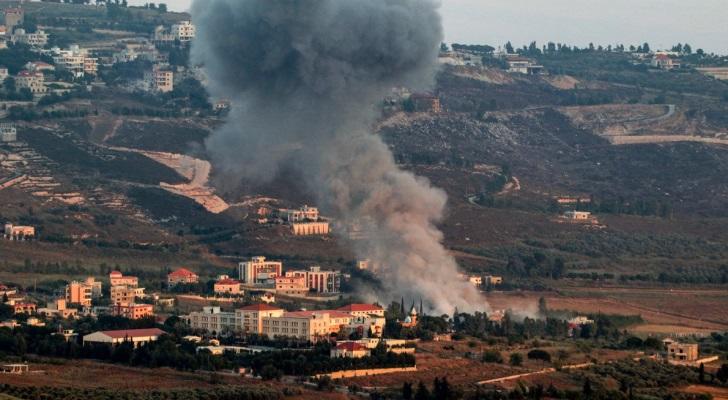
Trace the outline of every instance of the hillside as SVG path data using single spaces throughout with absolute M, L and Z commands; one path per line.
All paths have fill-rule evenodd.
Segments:
M 647 274 L 638 279 L 656 280 L 661 272 L 691 277 L 688 281 L 721 282 L 728 257 L 728 236 L 722 228 L 728 208 L 728 149 L 722 143 L 728 124 L 724 117 L 728 104 L 713 96 L 714 87 L 697 99 L 701 88 L 683 82 L 703 82 L 703 76 L 624 70 L 626 76 L 612 76 L 620 71 L 611 64 L 581 63 L 586 54 L 572 60 L 553 60 L 552 69 L 569 73 L 531 76 L 508 73 L 495 67 L 444 67 L 435 90 L 444 108 L 442 113 L 391 111 L 380 121 L 378 132 L 391 147 L 398 162 L 446 190 L 450 200 L 442 226 L 447 244 L 465 268 L 527 279 L 550 276 L 548 270 L 556 257 L 566 261 L 565 274 L 592 273 L 633 276 L 636 265 Z M 144 246 L 149 265 L 157 256 L 165 266 L 169 249 L 200 264 L 231 265 L 235 258 L 262 253 L 305 265 L 309 260 L 339 266 L 351 263 L 354 255 L 334 238 L 295 238 L 282 227 L 256 225 L 254 213 L 257 198 L 273 198 L 281 205 L 296 206 L 314 201 L 310 191 L 301 182 L 296 171 L 286 167 L 272 183 L 232 182 L 212 168 L 210 179 L 195 183 L 230 206 L 205 209 L 204 201 L 177 189 L 189 184 L 192 174 L 148 153 L 183 154 L 205 161 L 204 140 L 225 117 L 124 114 L 118 108 L 147 110 L 149 102 L 108 88 L 97 93 L 92 112 L 81 117 L 40 119 L 18 125 L 23 147 L 5 147 L 5 176 L 17 173 L 52 177 L 51 194 L 40 198 L 36 179 L 0 192 L 6 204 L 0 217 L 37 224 L 44 237 L 61 243 L 116 248 Z M 554 198 L 567 196 L 591 199 L 578 207 L 593 211 L 601 223 L 596 227 L 567 224 L 559 216 L 567 207 L 557 205 Z M 548 260 L 525 274 L 513 264 L 528 263 L 534 253 L 545 253 Z M 671 88 L 664 91 L 627 83 L 636 74 L 648 74 L 653 86 Z M 84 100 L 73 100 L 56 105 L 70 110 L 90 106 Z M 16 152 L 29 161 L 8 163 Z M 614 138 L 642 138 L 629 145 Z M 71 260 L 71 255 L 59 247 L 58 256 Z M 714 143 L 700 143 L 690 138 L 716 139 Z M 12 259 L 23 260 L 22 252 L 14 251 Z M 672 140 L 653 140 L 672 135 Z M 215 254 L 211 258 L 192 254 Z

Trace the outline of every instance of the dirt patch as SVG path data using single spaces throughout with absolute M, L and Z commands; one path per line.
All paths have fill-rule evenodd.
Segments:
M 712 396 L 713 400 L 728 400 L 728 388 L 715 387 L 704 385 L 690 385 L 680 390 L 683 392 L 693 394 L 708 394 Z
M 544 77 L 544 80 L 551 85 L 559 89 L 566 90 L 576 89 L 580 82 L 580 81 L 573 77 L 568 75 L 558 75 L 554 76 L 550 76 Z

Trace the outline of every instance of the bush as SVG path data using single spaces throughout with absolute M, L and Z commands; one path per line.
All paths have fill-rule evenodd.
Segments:
M 503 358 L 500 352 L 496 351 L 486 351 L 483 355 L 482 360 L 483 362 L 490 363 L 501 363 L 503 362 Z
M 551 355 L 547 351 L 540 349 L 535 349 L 528 352 L 527 356 L 529 359 L 536 360 L 541 360 L 545 362 L 550 362 L 551 360 Z
M 515 366 L 521 366 L 523 361 L 523 356 L 519 353 L 512 353 L 510 356 L 510 365 Z

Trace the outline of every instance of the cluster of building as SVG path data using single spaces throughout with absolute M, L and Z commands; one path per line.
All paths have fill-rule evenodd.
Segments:
M 25 16 L 23 8 L 19 7 L 10 7 L 3 10 L 4 25 L 0 26 L 0 48 L 6 48 L 8 39 L 13 43 L 25 44 L 37 48 L 41 48 L 47 45 L 48 41 L 48 34 L 40 28 L 34 32 L 30 32 L 23 28 L 25 20 Z
M 223 311 L 218 307 L 204 307 L 202 311 L 191 313 L 183 318 L 192 328 L 214 335 L 240 334 L 244 335 L 257 334 L 273 339 L 280 338 L 315 342 L 321 340 L 327 340 L 333 336 L 346 337 L 354 333 L 363 338 L 381 336 L 385 324 L 384 309 L 378 305 L 362 304 L 353 304 L 333 310 L 297 311 L 290 312 L 267 304 L 258 304 L 239 308 L 233 311 Z
M 81 48 L 77 45 L 72 45 L 67 49 L 62 49 L 58 47 L 54 47 L 49 50 L 40 52 L 51 56 L 56 67 L 71 72 L 74 78 L 81 78 L 87 75 L 96 75 L 98 71 L 98 59 L 91 56 L 88 49 Z
M 330 221 L 320 215 L 318 208 L 305 205 L 297 209 L 289 209 L 283 208 L 279 209 L 275 209 L 267 207 L 260 207 L 258 210 L 258 223 L 265 224 L 274 222 L 286 224 L 290 227 L 292 233 L 297 236 L 320 235 L 328 235 L 330 232 Z
M 46 317 L 73 318 L 81 314 L 94 316 L 101 314 L 105 314 L 133 319 L 140 319 L 154 316 L 154 305 L 139 301 L 151 297 L 145 293 L 145 288 L 139 287 L 138 277 L 125 275 L 119 271 L 112 271 L 109 275 L 110 291 L 109 289 L 110 300 L 108 306 L 93 306 L 94 301 L 103 297 L 103 283 L 93 277 L 89 277 L 81 281 L 71 281 L 65 287 L 60 297 L 51 301 L 43 308 L 38 308 L 36 304 L 25 300 L 23 296 L 17 295 L 16 291 L 0 285 L 0 295 L 9 296 L 7 304 L 13 307 L 16 314 L 35 314 Z M 198 282 L 198 276 L 185 268 L 180 268 L 168 274 L 167 283 L 170 287 L 180 284 Z M 159 305 L 163 305 L 163 299 L 155 299 Z
M 153 33 L 152 37 L 154 44 L 165 45 L 174 44 L 175 42 L 186 43 L 191 42 L 194 38 L 196 34 L 196 26 L 190 22 L 192 21 L 180 21 L 180 22 L 172 25 L 168 28 L 161 25 L 156 27 Z
M 248 261 L 240 262 L 238 266 L 240 282 L 246 285 L 254 285 L 274 286 L 276 293 L 288 295 L 303 295 L 311 292 L 324 294 L 340 293 L 342 275 L 340 271 L 330 270 L 324 270 L 319 266 L 312 266 L 305 270 L 290 270 L 283 273 L 283 264 L 279 261 L 270 261 L 261 256 L 253 257 Z

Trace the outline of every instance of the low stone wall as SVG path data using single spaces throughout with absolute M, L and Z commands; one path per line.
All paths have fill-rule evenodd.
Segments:
M 368 376 L 385 374 L 403 372 L 413 372 L 417 371 L 417 366 L 412 367 L 390 368 L 369 369 L 351 370 L 338 371 L 326 374 L 318 374 L 313 377 L 320 378 L 324 376 L 327 376 L 333 379 L 351 378 L 353 377 Z
M 717 361 L 721 358 L 718 356 L 710 356 L 712 357 L 707 357 L 700 359 L 692 361 L 687 361 L 669 360 L 668 362 L 673 365 L 688 366 L 694 367 L 698 367 L 702 364 L 712 363 L 711 362 Z

